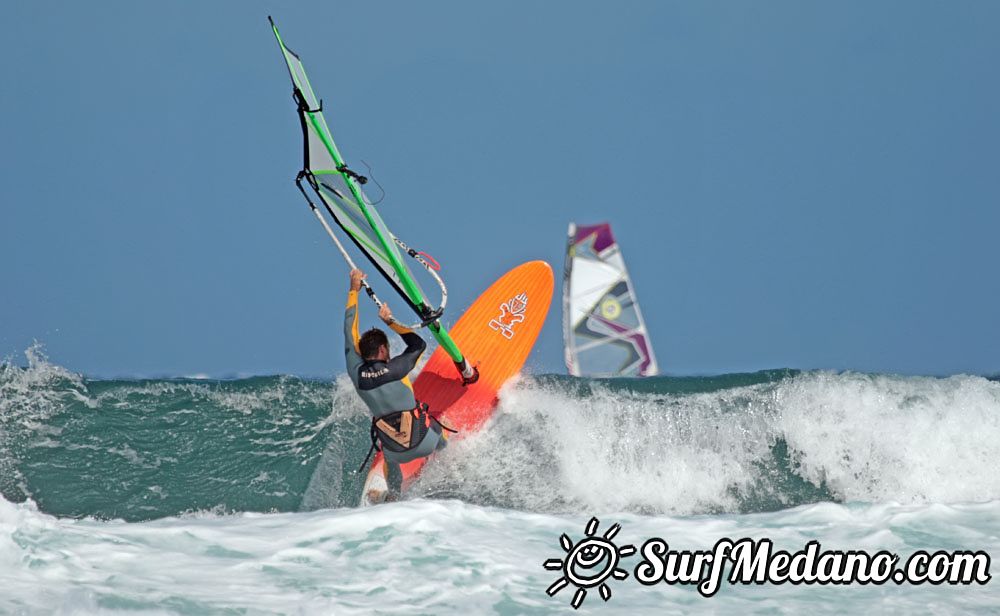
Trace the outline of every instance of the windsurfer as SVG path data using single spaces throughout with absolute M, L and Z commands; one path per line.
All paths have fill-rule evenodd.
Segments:
M 358 293 L 365 275 L 360 269 L 350 271 L 350 287 L 345 313 L 344 330 L 347 371 L 356 389 L 372 414 L 372 449 L 377 447 L 383 452 L 386 462 L 388 484 L 397 492 L 401 477 L 399 465 L 430 454 L 446 445 L 446 435 L 441 424 L 428 413 L 427 407 L 416 400 L 409 376 L 426 347 L 426 343 L 418 334 L 396 322 L 388 305 L 383 303 L 379 311 L 379 318 L 406 342 L 406 349 L 395 357 L 390 357 L 388 339 L 384 330 L 373 328 L 358 336 Z

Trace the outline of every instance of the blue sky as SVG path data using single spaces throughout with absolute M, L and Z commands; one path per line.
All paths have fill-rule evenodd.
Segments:
M 491 281 L 520 261 L 543 258 L 561 270 L 567 222 L 610 221 L 623 248 L 661 365 L 669 374 L 716 373 L 786 367 L 936 374 L 1000 372 L 1000 288 L 998 272 L 1000 96 L 995 64 L 1000 55 L 1000 4 L 993 2 L 506 2 L 126 3 L 22 2 L 6 7 L 6 46 L 0 57 L 0 159 L 4 272 L 0 286 L 0 355 L 15 357 L 37 339 L 55 362 L 90 376 L 291 373 L 318 377 L 342 371 L 340 319 L 347 282 L 345 266 L 293 186 L 301 160 L 300 136 L 286 72 L 265 18 L 273 14 L 288 45 L 303 57 L 341 149 L 356 168 L 367 159 L 388 194 L 379 211 L 401 238 L 441 260 L 454 307 L 466 306 Z M 556 302 L 529 365 L 535 371 L 562 372 L 560 307 Z

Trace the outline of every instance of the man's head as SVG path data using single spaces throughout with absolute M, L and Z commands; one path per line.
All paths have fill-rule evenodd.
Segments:
M 359 353 L 365 361 L 378 360 L 387 361 L 389 358 L 389 353 L 388 338 L 383 330 L 376 328 L 372 328 L 361 335 L 359 342 Z

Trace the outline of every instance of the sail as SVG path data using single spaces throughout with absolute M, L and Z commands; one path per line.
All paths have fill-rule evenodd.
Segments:
M 303 175 L 315 193 L 319 196 L 329 213 L 355 244 L 419 315 L 424 316 L 429 307 L 425 299 L 426 295 L 413 276 L 397 247 L 397 242 L 374 207 L 367 199 L 360 186 L 365 180 L 348 168 L 333 139 L 323 112 L 322 103 L 313 90 L 299 56 L 285 46 L 272 19 L 271 24 L 288 68 L 293 85 L 293 95 L 297 105 L 304 138 L 304 154 Z
M 566 364 L 570 374 L 577 376 L 649 376 L 657 374 L 658 368 L 651 344 L 621 252 L 607 223 L 588 226 L 579 226 L 570 223 L 564 279 L 564 336 Z

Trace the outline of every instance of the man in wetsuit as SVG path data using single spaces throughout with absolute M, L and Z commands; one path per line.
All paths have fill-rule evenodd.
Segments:
M 401 479 L 399 464 L 429 455 L 437 449 L 443 448 L 447 442 L 441 426 L 415 398 L 409 376 L 426 346 L 425 340 L 411 330 L 394 321 L 391 311 L 385 303 L 381 306 L 379 317 L 406 342 L 405 351 L 390 359 L 388 339 L 384 331 L 374 328 L 358 336 L 358 293 L 365 275 L 358 268 L 350 272 L 350 288 L 345 312 L 344 333 L 347 371 L 355 387 L 372 414 L 372 430 L 373 446 L 379 446 L 386 460 L 388 485 L 397 493 Z

